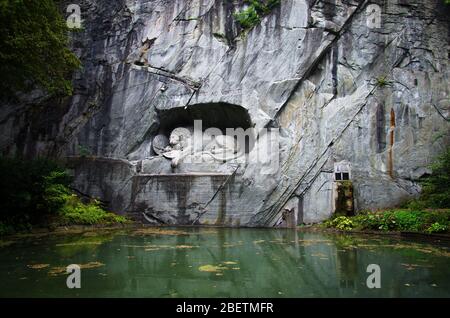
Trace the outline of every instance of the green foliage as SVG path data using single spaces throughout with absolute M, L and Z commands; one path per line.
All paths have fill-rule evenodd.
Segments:
M 73 195 L 68 196 L 65 204 L 61 209 L 60 214 L 62 218 L 62 222 L 66 224 L 82 224 L 86 225 L 101 224 L 126 223 L 127 219 L 122 216 L 107 212 L 101 208 L 99 201 L 93 200 L 87 204 L 82 203 L 80 199 L 76 195 L 72 194 Z
M 338 215 L 342 215 L 344 216 L 353 214 L 353 201 L 347 199 L 353 197 L 353 186 L 352 181 L 346 180 L 344 181 L 339 181 L 337 185 L 337 197 L 338 197 L 335 203 L 336 208 L 335 209 L 335 214 Z
M 422 225 L 425 220 L 421 212 L 415 211 L 404 210 L 400 210 L 393 214 L 396 223 L 397 224 L 393 227 L 401 231 L 412 231 L 416 232 L 421 230 Z
M 376 83 L 378 87 L 383 87 L 388 85 L 389 83 L 389 82 L 386 76 L 381 76 L 376 79 Z
M 17 91 L 26 92 L 36 87 L 46 90 L 49 94 L 72 94 L 71 82 L 68 77 L 72 71 L 80 66 L 80 61 L 68 48 L 68 29 L 64 20 L 60 14 L 54 0 L 0 0 L 0 97 L 9 98 L 14 97 Z
M 450 223 L 450 210 L 438 210 L 434 211 L 430 210 L 415 211 L 409 210 L 388 210 L 386 211 L 362 214 L 352 217 L 338 217 L 324 222 L 324 226 L 344 230 L 350 230 L 354 229 L 361 230 L 390 231 L 425 232 L 428 233 L 443 232 L 448 231 Z
M 269 14 L 271 11 L 281 3 L 281 0 L 245 0 L 244 3 L 249 4 L 247 8 L 241 11 L 234 13 L 234 17 L 243 29 L 250 29 L 260 23 L 262 17 Z
M 87 147 L 83 145 L 78 145 L 78 152 L 81 157 L 85 157 L 90 155 L 91 153 L 91 152 L 88 147 Z
M 409 207 L 413 209 L 419 209 L 427 207 L 430 208 L 450 208 L 450 147 L 441 155 L 435 163 L 431 165 L 432 174 L 422 182 L 422 193 L 419 199 L 410 202 Z
M 239 22 L 240 26 L 244 29 L 249 29 L 256 25 L 260 22 L 260 18 L 256 11 L 254 7 L 250 7 L 234 14 L 235 19 Z
M 11 224 L 23 226 L 40 223 L 48 215 L 55 214 L 63 203 L 51 199 L 51 192 L 62 191 L 58 185 L 68 185 L 69 179 L 63 169 L 59 168 L 56 163 L 48 160 L 39 159 L 28 161 L 17 159 L 0 158 L 0 191 L 1 195 L 0 206 L 0 222 L 7 224 Z
M 354 224 L 352 220 L 348 217 L 344 216 L 339 216 L 335 218 L 327 221 L 325 223 L 326 228 L 327 227 L 331 227 L 335 228 L 339 230 L 343 230 L 344 231 L 353 229 L 355 225 Z
M 1 222 L 0 223 L 0 236 L 11 234 L 15 232 L 15 228 L 12 225 Z
M 448 231 L 448 225 L 443 225 L 437 222 L 436 222 L 431 225 L 431 226 L 426 229 L 426 232 L 431 234 L 432 233 L 440 233 Z
M 86 204 L 82 203 L 80 199 L 69 190 L 68 186 L 71 180 L 67 173 L 55 162 L 43 159 L 25 160 L 5 158 L 0 157 L 0 191 L 1 195 L 0 206 L 0 235 L 30 230 L 33 226 L 48 225 L 50 220 L 65 224 L 72 224 L 123 223 L 126 219 L 103 210 L 97 200 Z

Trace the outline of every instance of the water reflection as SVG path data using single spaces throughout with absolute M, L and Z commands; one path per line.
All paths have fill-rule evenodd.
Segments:
M 100 297 L 431 297 L 450 297 L 448 260 L 450 254 L 448 248 L 397 240 L 314 233 L 303 233 L 293 230 L 199 228 L 165 229 L 149 228 L 126 232 L 91 233 L 73 236 L 20 240 L 0 248 L 0 279 L 10 289 L 0 290 L 0 296 L 58 297 L 65 296 Z M 97 264 L 82 270 L 82 289 L 68 290 L 65 284 L 66 274 L 55 270 L 73 263 L 80 264 Z M 372 263 L 380 265 L 382 272 L 382 289 L 370 289 L 366 288 L 367 266 Z M 57 275 L 48 274 L 53 270 Z

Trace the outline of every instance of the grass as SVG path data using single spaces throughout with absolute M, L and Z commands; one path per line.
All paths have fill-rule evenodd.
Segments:
M 381 76 L 376 79 L 376 85 L 379 87 L 384 87 L 389 85 L 390 83 L 387 78 L 386 76 Z

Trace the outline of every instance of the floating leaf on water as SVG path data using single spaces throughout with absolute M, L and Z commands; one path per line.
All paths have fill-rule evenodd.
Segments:
M 82 236 L 87 237 L 89 237 L 98 236 L 99 234 L 95 232 L 86 232 L 82 234 Z
M 53 267 L 49 270 L 48 274 L 52 276 L 55 276 L 64 274 L 68 273 L 66 271 L 67 267 Z M 80 269 L 90 269 L 100 267 L 106 265 L 100 262 L 94 261 L 95 262 L 91 262 L 84 264 L 78 264 L 80 267 Z
M 26 266 L 29 268 L 34 269 L 41 269 L 49 267 L 49 264 L 31 264 Z
M 358 244 L 358 247 L 361 248 L 369 248 L 367 249 L 374 248 L 379 248 L 380 245 L 364 244 Z
M 311 254 L 311 256 L 316 257 L 324 257 L 328 256 L 322 253 L 313 253 L 315 254 Z
M 189 249 L 198 247 L 200 246 L 185 245 L 178 245 L 174 247 L 177 249 Z
M 311 243 L 315 244 L 318 243 L 327 243 L 327 242 L 331 243 L 333 241 L 329 240 L 312 239 L 299 239 L 298 242 Z
M 208 272 L 219 272 L 227 268 L 221 267 L 223 266 L 207 265 L 203 265 L 199 267 L 199 271 Z
M 234 244 L 230 243 L 225 243 L 221 246 L 224 247 L 234 247 L 241 246 L 244 244 L 242 243 L 238 243 Z
M 137 230 L 133 232 L 133 235 L 190 235 L 191 233 L 179 230 L 174 230 L 157 228 L 149 227 L 147 228 L 142 228 Z
M 236 265 L 237 263 L 238 262 L 230 261 L 227 261 L 223 262 L 223 264 L 228 265 Z
M 94 261 L 95 262 L 90 262 L 86 264 L 81 264 L 79 265 L 81 269 L 88 269 L 100 267 L 105 265 L 105 264 L 100 262 Z
M 49 270 L 48 274 L 52 276 L 54 276 L 61 275 L 66 273 L 66 267 L 53 267 Z
M 0 248 L 2 247 L 6 247 L 16 242 L 12 241 L 0 241 Z
M 91 245 L 101 245 L 102 243 L 103 242 L 95 241 L 89 241 L 85 242 L 81 241 L 82 242 L 65 243 L 56 244 L 55 246 L 59 247 L 64 246 L 74 246 Z
M 178 245 L 174 246 L 168 245 L 121 245 L 122 247 L 135 248 L 143 248 L 147 251 L 150 251 L 162 249 L 188 249 L 197 248 L 200 246 L 188 245 Z
M 406 267 L 409 268 L 413 268 L 413 269 L 417 267 L 432 268 L 433 266 L 433 265 L 417 264 L 408 264 L 402 263 L 401 265 Z

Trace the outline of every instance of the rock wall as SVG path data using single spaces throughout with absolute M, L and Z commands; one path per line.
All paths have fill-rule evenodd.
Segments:
M 418 179 L 431 171 L 426 166 L 450 144 L 449 47 L 449 7 L 440 0 L 389 0 L 385 1 L 327 0 L 284 0 L 255 27 L 247 31 L 241 29 L 232 14 L 244 7 L 243 1 L 207 0 L 80 0 L 84 30 L 71 34 L 72 46 L 83 62 L 83 69 L 74 75 L 74 96 L 61 100 L 48 99 L 33 93 L 19 105 L 3 105 L 0 109 L 1 152 L 8 155 L 74 157 L 89 157 L 69 160 L 75 170 L 75 186 L 84 193 L 102 198 L 118 213 L 159 212 L 152 216 L 170 224 L 210 224 L 219 209 L 220 201 L 208 205 L 204 218 L 197 218 L 199 206 L 205 208 L 205 202 L 221 200 L 216 190 L 233 192 L 233 198 L 225 202 L 233 212 L 226 224 L 246 226 L 274 226 L 280 223 L 284 207 L 294 208 L 297 222 L 311 223 L 326 219 L 334 213 L 335 163 L 344 161 L 350 163 L 356 211 L 394 206 L 419 193 Z M 230 109 L 238 107 L 245 109 L 254 128 L 275 127 L 280 129 L 279 148 L 270 153 L 279 161 L 279 170 L 269 175 L 263 174 L 261 165 L 242 164 L 233 174 L 234 187 L 232 191 L 205 179 L 191 189 L 186 218 L 171 217 L 179 208 L 177 204 L 164 215 L 160 199 L 152 194 L 144 198 L 135 186 L 145 180 L 139 167 L 151 156 L 151 140 L 161 130 L 161 118 L 171 110 L 220 104 Z M 380 26 L 375 28 L 370 20 L 374 3 L 380 8 Z M 173 172 L 167 162 L 152 166 L 156 173 Z M 162 194 L 168 203 L 177 190 L 169 186 Z

